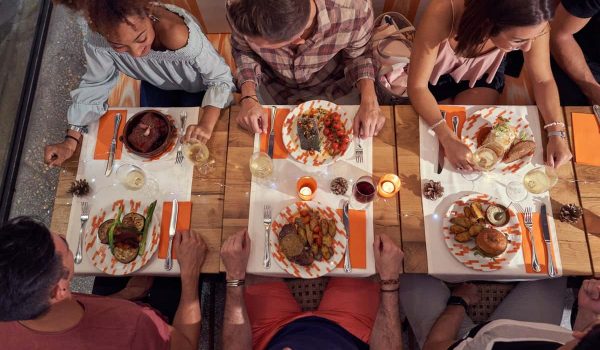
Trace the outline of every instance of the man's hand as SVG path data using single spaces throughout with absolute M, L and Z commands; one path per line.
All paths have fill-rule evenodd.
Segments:
M 465 300 L 466 304 L 470 306 L 478 303 L 481 297 L 477 286 L 471 283 L 463 283 L 457 287 L 452 291 L 452 295 L 460 297 Z
M 268 125 L 267 116 L 262 106 L 256 101 L 250 98 L 247 98 L 241 102 L 240 109 L 237 119 L 238 122 L 242 128 L 255 133 L 268 133 Z
M 391 238 L 384 234 L 381 235 L 375 234 L 373 246 L 374 250 L 375 268 L 382 280 L 386 280 L 397 279 L 400 274 L 403 257 L 403 251 L 395 244 Z
M 251 246 L 251 242 L 247 230 L 243 230 L 229 237 L 223 244 L 221 251 L 221 256 L 226 272 L 226 279 L 244 279 L 249 258 Z
M 196 140 L 205 144 L 206 144 L 212 135 L 212 129 L 200 124 L 195 125 L 188 125 L 183 141 L 185 144 L 191 140 Z
M 370 137 L 377 136 L 379 132 L 383 127 L 385 123 L 385 118 L 382 113 L 376 98 L 375 100 L 370 100 L 366 102 L 362 101 L 360 106 L 354 119 L 353 128 L 355 135 L 363 139 Z
M 173 240 L 173 248 L 177 257 L 178 265 L 179 263 L 182 278 L 188 277 L 197 280 L 200 274 L 201 268 L 205 259 L 207 251 L 207 246 L 199 233 L 195 231 L 185 231 L 183 232 L 177 232 Z
M 578 304 L 581 309 L 585 309 L 594 313 L 597 315 L 600 315 L 600 280 L 594 279 L 586 279 L 583 283 L 579 291 L 578 298 Z
M 546 150 L 547 154 L 547 165 L 552 167 L 557 168 L 571 160 L 572 156 L 568 145 L 566 140 L 559 137 L 550 137 L 548 141 Z
M 45 149 L 44 162 L 51 167 L 57 166 L 61 165 L 72 156 L 75 151 L 77 147 L 77 143 L 73 139 L 68 139 L 63 142 L 46 146 Z

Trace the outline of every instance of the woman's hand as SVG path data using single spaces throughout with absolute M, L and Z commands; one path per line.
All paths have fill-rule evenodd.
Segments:
M 547 165 L 552 167 L 557 168 L 571 160 L 572 156 L 568 145 L 567 140 L 560 137 L 549 137 L 546 150 L 547 154 L 547 159 L 546 161 Z
M 212 135 L 212 129 L 203 125 L 198 124 L 196 125 L 190 125 L 188 126 L 184 137 L 183 142 L 186 143 L 193 139 L 206 144 Z
M 48 145 L 45 148 L 44 162 L 51 167 L 57 166 L 61 165 L 72 156 L 75 151 L 77 147 L 77 143 L 73 140 L 67 138 L 65 141 L 56 144 Z
M 445 155 L 453 166 L 460 172 L 471 172 L 474 170 L 473 166 L 472 153 L 468 146 L 467 146 L 455 136 L 453 135 L 445 138 L 440 138 L 440 142 L 444 149 Z

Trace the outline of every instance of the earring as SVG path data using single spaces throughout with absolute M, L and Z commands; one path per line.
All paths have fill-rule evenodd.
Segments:
M 150 21 L 157 22 L 159 21 L 158 17 L 154 16 L 153 14 L 149 14 L 148 17 L 152 20 Z

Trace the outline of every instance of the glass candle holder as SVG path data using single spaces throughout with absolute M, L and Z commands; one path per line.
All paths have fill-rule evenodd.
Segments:
M 297 187 L 297 194 L 300 199 L 304 201 L 308 201 L 313 199 L 316 193 L 317 189 L 317 184 L 316 180 L 312 177 L 308 176 L 305 176 L 298 179 L 296 189 Z
M 401 184 L 400 178 L 394 174 L 386 174 L 381 177 L 378 184 L 377 191 L 379 196 L 385 198 L 390 198 L 397 194 L 400 188 Z

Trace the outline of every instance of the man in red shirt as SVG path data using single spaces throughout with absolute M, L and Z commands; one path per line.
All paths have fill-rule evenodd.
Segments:
M 134 350 L 175 349 L 179 350 L 198 349 L 201 319 L 198 286 L 200 270 L 206 254 L 206 245 L 198 234 L 187 232 L 179 233 L 175 236 L 173 244 L 181 270 L 182 290 L 180 301 L 172 326 L 168 325 L 153 309 L 124 300 L 71 293 L 70 285 L 74 267 L 73 257 L 64 237 L 50 231 L 42 224 L 30 218 L 21 217 L 10 220 L 0 228 L 0 337 L 3 350 L 40 349 L 48 350 L 81 349 L 123 349 Z

